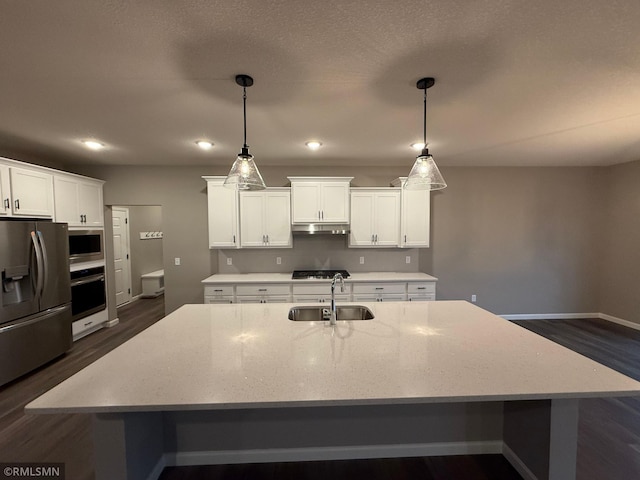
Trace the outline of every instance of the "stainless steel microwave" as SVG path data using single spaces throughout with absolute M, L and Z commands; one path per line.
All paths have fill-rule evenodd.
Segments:
M 104 260 L 104 241 L 103 236 L 104 232 L 101 230 L 69 230 L 69 256 L 71 264 L 100 260 Z

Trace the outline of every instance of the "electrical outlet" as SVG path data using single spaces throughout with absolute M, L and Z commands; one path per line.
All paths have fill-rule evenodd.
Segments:
M 276 263 L 277 265 L 281 265 L 282 264 L 282 260 L 281 257 L 276 257 Z
M 364 256 L 361 256 L 359 259 L 359 263 L 362 264 L 366 263 L 365 262 Z
M 226 262 L 228 266 L 229 265 L 232 265 L 232 258 L 230 257 L 228 257 Z
M 471 296 L 471 302 L 474 303 L 476 302 L 477 298 L 478 297 L 474 294 L 472 295 Z
M 406 256 L 406 264 L 410 264 L 411 262 L 411 258 L 410 256 Z
M 181 264 L 181 259 L 179 257 L 175 257 L 174 262 L 174 263 L 176 266 L 180 266 Z

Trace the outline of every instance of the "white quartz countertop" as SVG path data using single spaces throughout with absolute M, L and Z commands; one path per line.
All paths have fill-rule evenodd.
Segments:
M 640 383 L 634 380 L 464 301 L 439 301 L 435 302 L 410 302 L 366 303 L 376 316 L 374 320 L 342 322 L 333 327 L 324 322 L 294 322 L 286 319 L 290 304 L 185 305 L 27 405 L 26 410 L 31 413 L 159 411 L 329 405 L 349 405 L 510 400 L 640 395 Z
M 204 284 L 229 284 L 252 283 L 291 283 L 296 284 L 305 282 L 310 283 L 327 282 L 331 282 L 331 279 L 299 279 L 293 280 L 291 277 L 292 273 L 248 273 L 246 274 L 214 274 L 201 281 Z M 437 278 L 425 273 L 417 272 L 362 272 L 360 273 L 350 273 L 350 277 L 344 281 L 349 282 L 398 282 L 421 281 L 437 281 Z

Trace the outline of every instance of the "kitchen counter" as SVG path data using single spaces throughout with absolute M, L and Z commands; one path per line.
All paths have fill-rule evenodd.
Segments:
M 225 284 L 258 283 L 286 283 L 297 284 L 306 282 L 309 283 L 330 283 L 332 279 L 319 279 L 315 278 L 307 279 L 299 279 L 293 280 L 290 273 L 248 273 L 246 274 L 215 274 L 208 277 L 201 282 L 206 285 Z M 344 282 L 398 282 L 421 281 L 437 281 L 437 278 L 425 273 L 417 272 L 362 272 L 358 273 L 350 273 L 350 277 Z
M 640 383 L 468 303 L 459 301 L 415 303 L 401 302 L 365 304 L 376 314 L 374 320 L 341 322 L 333 328 L 323 322 L 291 322 L 286 317 L 291 304 L 185 305 L 26 406 L 27 413 L 96 413 L 97 450 L 104 457 L 97 478 L 153 478 L 161 465 L 224 461 L 267 461 L 279 459 L 349 458 L 363 453 L 350 443 L 374 443 L 368 455 L 407 455 L 406 449 L 386 445 L 418 442 L 420 454 L 472 452 L 481 445 L 481 452 L 512 454 L 515 464 L 534 453 L 554 459 L 547 478 L 564 480 L 575 475 L 575 451 L 557 445 L 577 446 L 577 398 L 640 395 Z M 510 434 L 532 413 L 551 423 L 551 448 L 545 439 L 525 447 Z M 132 435 L 139 441 L 158 443 L 149 459 L 132 463 L 114 461 L 120 440 L 124 450 Z M 313 433 L 313 444 L 302 452 L 296 434 L 300 430 Z M 335 435 L 349 430 L 365 432 L 345 446 Z M 386 419 L 392 419 L 388 432 L 362 425 L 383 425 Z M 133 473 L 141 461 L 150 477 Z M 227 431 L 230 425 L 242 425 L 242 433 Z M 116 472 L 103 465 L 113 464 L 125 469 Z M 283 444 L 289 430 L 294 445 Z M 250 450 L 236 457 L 231 452 Z M 306 433 L 303 445 L 311 441 Z M 409 441 L 404 437 L 414 430 Z

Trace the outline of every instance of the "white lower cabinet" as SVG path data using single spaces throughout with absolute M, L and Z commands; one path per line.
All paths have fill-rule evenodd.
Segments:
M 236 303 L 287 303 L 291 301 L 291 286 L 288 284 L 245 284 L 236 286 Z
M 407 285 L 407 291 L 408 301 L 434 301 L 436 298 L 436 287 L 434 282 L 422 282 L 418 283 L 410 282 Z
M 406 283 L 357 283 L 353 285 L 353 301 L 371 302 L 372 301 L 404 301 L 407 299 L 406 294 Z
M 312 284 L 298 285 L 294 284 L 292 287 L 293 301 L 299 303 L 330 303 L 331 299 L 331 282 L 326 282 L 321 284 Z M 351 285 L 347 283 L 344 286 L 344 293 L 341 289 L 338 282 L 335 287 L 335 298 L 337 302 L 349 302 L 351 299 Z
M 234 285 L 217 285 L 215 286 L 205 286 L 205 291 L 204 304 L 217 304 L 234 303 Z
M 204 292 L 204 303 L 210 304 L 219 303 L 325 303 L 329 304 L 331 299 L 331 282 L 313 283 L 301 283 L 293 279 L 291 283 L 268 283 L 214 284 L 205 285 Z M 341 291 L 340 284 L 336 284 L 335 291 L 335 298 L 338 303 L 359 302 L 413 301 L 436 301 L 436 281 L 416 282 L 399 281 L 378 283 L 364 282 L 345 282 L 345 291 Z

